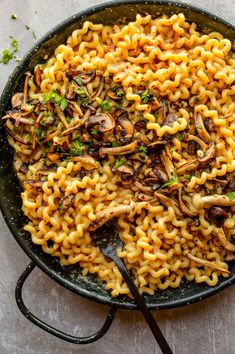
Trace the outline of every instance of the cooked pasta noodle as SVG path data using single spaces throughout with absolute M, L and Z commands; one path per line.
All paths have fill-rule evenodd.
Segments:
M 123 258 L 141 292 L 152 295 L 156 290 L 179 287 L 182 279 L 215 286 L 221 276 L 229 277 L 228 262 L 235 250 L 235 91 L 235 55 L 230 41 L 217 32 L 206 34 L 200 33 L 194 23 L 188 23 L 183 14 L 155 17 L 137 15 L 135 21 L 125 24 L 110 26 L 85 22 L 81 28 L 74 31 L 65 44 L 59 45 L 48 61 L 35 67 L 34 73 L 27 73 L 23 91 L 12 96 L 12 110 L 4 115 L 9 142 L 15 150 L 14 165 L 23 187 L 22 198 L 23 210 L 29 221 L 24 229 L 29 232 L 34 243 L 41 246 L 44 252 L 59 258 L 63 265 L 80 264 L 83 275 L 96 274 L 113 296 L 130 293 L 116 265 L 104 256 L 93 241 L 93 232 L 112 217 L 125 247 L 118 250 L 118 255 Z

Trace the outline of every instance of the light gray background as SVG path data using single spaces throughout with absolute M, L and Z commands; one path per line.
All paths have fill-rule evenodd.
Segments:
M 69 344 L 46 333 L 32 324 L 21 315 L 15 303 L 14 292 L 16 281 L 29 260 L 13 239 L 1 215 L 0 216 L 1 241 L 0 254 L 0 354 L 71 354 L 75 353 L 86 354 L 142 354 L 161 353 L 140 313 L 120 310 L 117 317 L 108 333 L 96 343 L 84 346 L 78 346 Z M 228 354 L 235 353 L 235 298 L 234 293 L 235 287 L 232 286 L 221 293 L 200 303 L 177 309 L 154 312 L 159 324 L 176 354 Z M 41 318 L 61 329 L 76 335 L 86 335 L 96 331 L 103 322 L 107 310 L 105 307 L 79 297 L 62 288 L 36 268 L 25 287 L 24 296 L 30 309 Z M 25 24 L 29 25 L 35 32 L 38 38 L 63 19 L 86 7 L 102 2 L 102 0 L 0 0 L 0 51 L 10 44 L 9 36 L 13 36 L 19 41 L 21 49 L 19 54 L 20 58 L 32 45 L 35 41 L 31 31 L 25 31 Z M 185 2 L 202 6 L 235 23 L 235 0 L 191 0 Z M 0 64 L 0 92 L 16 64 L 13 60 L 7 66 Z M 12 13 L 17 14 L 18 19 L 14 21 L 10 19 Z

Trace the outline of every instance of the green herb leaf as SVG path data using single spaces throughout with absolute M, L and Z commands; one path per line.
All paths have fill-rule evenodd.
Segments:
M 9 53 L 11 52 L 7 49 L 4 49 L 2 52 L 2 57 L 1 61 L 5 64 L 7 64 L 13 57 L 13 53 Z
M 190 175 L 184 175 L 184 178 L 189 181 L 190 181 L 192 176 Z
M 116 169 L 124 164 L 124 160 L 123 159 L 118 157 L 119 158 L 116 158 L 114 166 L 115 170 Z
M 177 137 L 179 141 L 182 141 L 184 138 L 184 133 L 182 132 L 183 133 L 178 133 Z
M 66 119 L 69 124 L 73 118 L 74 117 L 67 116 Z
M 163 188 L 171 185 L 175 183 L 178 183 L 179 182 L 179 178 L 175 170 L 174 171 L 172 178 L 167 181 L 166 183 L 161 186 L 161 188 Z
M 120 145 L 117 141 L 113 141 L 112 143 L 112 147 L 116 147 L 120 146 Z
M 97 135 L 98 134 L 98 130 L 97 129 L 93 129 L 92 131 L 91 129 L 91 133 L 94 135 Z
M 142 101 L 145 105 L 148 101 L 149 99 L 149 93 L 148 89 L 147 89 L 143 91 L 140 96 L 142 100 Z
M 68 104 L 68 101 L 64 98 L 63 98 L 53 89 L 51 92 L 45 95 L 45 102 L 47 102 L 51 101 L 60 106 L 61 110 L 64 111 Z
M 30 26 L 26 25 L 25 26 L 26 30 L 29 30 L 30 28 Z
M 45 131 L 39 128 L 35 127 L 34 130 L 36 132 L 37 136 L 37 141 L 40 142 L 45 138 Z
M 19 48 L 19 46 L 18 41 L 14 38 L 12 38 L 11 44 L 13 48 L 13 53 L 18 52 Z
M 145 156 L 147 154 L 147 150 L 148 150 L 146 146 L 143 145 L 139 147 L 138 151 L 140 154 Z
M 197 103 L 200 101 L 200 98 L 197 96 L 196 95 L 193 99 L 194 102 Z
M 16 19 L 19 17 L 15 14 L 12 14 L 11 17 L 11 19 L 15 20 Z
M 83 154 L 86 146 L 85 145 L 79 138 L 77 139 L 76 139 L 72 142 L 70 151 L 67 153 L 65 154 L 68 155 L 76 155 Z
M 110 109 L 110 104 L 108 100 L 103 100 L 100 105 L 101 108 L 103 112 L 109 111 Z
M 235 192 L 230 192 L 225 195 L 231 200 L 235 200 Z
M 37 39 L 37 37 L 34 31 L 32 33 L 34 38 Z
M 74 80 L 80 87 L 82 84 L 83 84 L 81 79 L 78 75 Z

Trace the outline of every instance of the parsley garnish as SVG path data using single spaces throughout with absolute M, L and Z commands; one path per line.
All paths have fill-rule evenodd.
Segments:
M 19 17 L 15 14 L 12 14 L 11 17 L 11 19 L 15 20 L 16 19 Z
M 177 136 L 178 140 L 181 141 L 184 139 L 184 133 L 179 133 Z
M 230 192 L 225 195 L 231 200 L 235 200 L 235 192 Z
M 82 85 L 82 81 L 80 77 L 78 75 L 74 80 L 80 87 Z
M 193 99 L 194 102 L 197 103 L 200 101 L 199 97 L 197 96 L 196 95 Z
M 19 50 L 19 46 L 18 41 L 14 38 L 10 37 L 12 38 L 11 44 L 13 48 L 13 53 L 17 52 Z
M 184 178 L 189 181 L 190 181 L 192 176 L 190 175 L 184 175 Z
M 67 100 L 66 99 L 61 97 L 53 88 L 52 91 L 49 93 L 45 95 L 45 102 L 47 102 L 51 101 L 60 106 L 61 110 L 64 111 L 68 104 Z
M 1 61 L 5 64 L 7 64 L 13 57 L 13 53 L 10 53 L 10 52 L 7 48 L 3 50 L 2 53 L 2 57 Z
M 67 153 L 65 154 L 68 155 L 76 155 L 84 153 L 85 144 L 81 142 L 79 138 L 77 139 L 76 139 L 72 142 L 70 151 Z
M 25 26 L 26 30 L 29 30 L 30 28 L 30 26 L 26 25 Z
M 103 100 L 100 105 L 101 108 L 103 112 L 109 111 L 110 109 L 110 104 L 108 100 Z
M 145 156 L 147 154 L 147 150 L 148 150 L 146 146 L 143 145 L 139 147 L 138 151 L 141 155 Z
M 149 99 L 149 93 L 148 89 L 147 89 L 143 91 L 140 96 L 142 100 L 142 101 L 145 105 L 148 101 Z
M 166 183 L 161 186 L 161 188 L 163 188 L 171 185 L 175 183 L 178 183 L 179 181 L 178 175 L 177 174 L 175 170 L 174 171 L 172 178 L 169 179 Z
M 112 147 L 116 147 L 120 146 L 120 145 L 117 141 L 113 141 L 112 143 Z
M 38 137 L 37 136 L 37 141 L 40 142 L 44 139 L 45 135 L 45 131 L 39 128 L 35 127 L 34 130 L 36 133 Z
M 116 158 L 114 166 L 115 170 L 116 169 L 124 164 L 124 160 L 121 158 Z
M 97 135 L 98 134 L 98 130 L 97 129 L 93 129 L 92 131 L 91 129 L 91 133 L 94 135 Z

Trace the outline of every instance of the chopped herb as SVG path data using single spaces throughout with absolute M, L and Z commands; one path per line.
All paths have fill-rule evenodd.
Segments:
M 142 101 L 145 105 L 148 101 L 149 99 L 149 93 L 148 89 L 147 89 L 143 91 L 140 96 L 142 100 Z
M 63 98 L 53 89 L 52 91 L 45 95 L 45 102 L 47 102 L 51 101 L 60 106 L 61 110 L 64 111 L 68 104 L 68 101 L 64 98 Z
M 192 176 L 190 175 L 184 175 L 184 178 L 189 181 L 190 181 Z
M 39 142 L 43 140 L 45 136 L 45 131 L 39 128 L 35 127 L 34 130 L 36 133 L 38 137 L 37 140 Z
M 177 174 L 175 170 L 174 171 L 172 178 L 169 179 L 166 183 L 161 186 L 161 188 L 163 188 L 171 185 L 175 183 L 178 183 L 179 181 L 178 175 Z
M 19 46 L 18 41 L 14 38 L 12 38 L 11 44 L 13 48 L 13 53 L 17 52 L 19 50 Z
M 146 123 L 148 122 L 148 120 L 144 118 L 144 117 L 143 113 L 140 113 L 140 119 Z
M 113 84 L 115 85 L 111 86 L 111 89 L 114 93 L 116 90 L 119 86 L 118 84 L 117 84 Z
M 48 151 L 50 148 L 52 144 L 52 143 L 53 142 L 49 141 L 45 143 L 44 146 L 46 151 Z
M 125 91 L 124 90 L 120 88 L 120 90 L 119 88 L 116 92 L 117 97 L 122 97 L 125 93 Z
M 141 155 L 145 156 L 147 154 L 147 150 L 148 150 L 146 146 L 143 145 L 139 147 L 138 151 Z
M 29 119 L 30 124 L 33 124 L 34 122 L 34 120 L 31 116 Z
M 116 158 L 114 166 L 115 170 L 116 169 L 124 164 L 124 160 L 121 158 Z
M 76 155 L 83 154 L 84 152 L 85 146 L 84 142 L 83 144 L 79 138 L 77 139 L 76 139 L 72 142 L 70 151 L 67 153 L 65 154 L 68 155 Z
M 66 119 L 69 124 L 73 118 L 74 117 L 67 116 Z
M 194 102 L 197 103 L 200 101 L 199 97 L 197 96 L 196 95 L 193 99 Z
M 230 192 L 225 195 L 231 200 L 235 200 L 235 192 Z
M 195 129 L 197 129 L 201 130 L 202 128 L 202 126 L 200 125 L 195 127 L 197 128 Z
M 9 53 L 11 52 L 7 49 L 4 49 L 2 52 L 2 57 L 1 61 L 5 64 L 7 64 L 13 57 L 13 53 Z
M 78 76 L 74 79 L 76 83 L 80 86 L 82 85 L 82 81 L 80 77 Z
M 12 14 L 11 17 L 11 19 L 15 20 L 16 19 L 19 17 L 15 14 Z
M 86 107 L 88 104 L 89 106 L 90 99 L 87 95 L 86 91 L 83 89 L 75 88 L 74 90 L 77 95 L 78 95 L 77 100 L 78 105 Z
M 26 25 L 25 26 L 26 30 L 29 30 L 30 28 L 30 26 Z
M 178 140 L 181 141 L 184 139 L 184 133 L 182 132 L 183 133 L 179 133 L 177 136 Z
M 103 112 L 109 111 L 110 109 L 110 104 L 108 100 L 103 100 L 100 105 L 101 108 Z
M 97 129 L 93 129 L 92 131 L 91 129 L 91 133 L 94 135 L 97 135 L 98 134 L 98 130 Z
M 116 147 L 120 146 L 120 145 L 117 141 L 113 141 L 112 143 L 112 147 Z
M 37 39 L 37 37 L 34 31 L 32 33 L 34 38 Z

